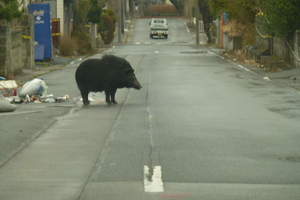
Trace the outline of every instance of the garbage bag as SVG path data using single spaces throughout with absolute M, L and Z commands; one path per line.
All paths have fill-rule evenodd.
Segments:
M 16 106 L 10 103 L 9 100 L 8 100 L 5 98 L 0 94 L 0 112 L 11 112 L 16 110 Z
M 44 80 L 37 78 L 35 79 L 34 79 L 25 83 L 21 89 L 19 93 L 19 96 L 24 98 L 26 95 L 31 96 L 35 95 L 36 96 L 45 96 L 47 94 L 47 90 L 48 88 Z

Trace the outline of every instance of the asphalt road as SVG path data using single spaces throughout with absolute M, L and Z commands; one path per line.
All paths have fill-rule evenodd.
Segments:
M 114 47 L 106 52 L 124 57 L 134 66 L 137 77 L 143 86 L 142 91 L 123 89 L 117 92 L 118 106 L 105 106 L 103 94 L 96 94 L 91 97 L 95 100 L 89 108 L 82 108 L 79 101 L 68 114 L 61 117 L 22 151 L 0 168 L 0 199 L 10 200 L 67 199 L 94 200 L 98 199 L 113 200 L 125 199 L 132 200 L 177 199 L 202 200 L 300 200 L 300 109 L 299 92 L 293 88 L 277 85 L 272 81 L 264 80 L 262 76 L 223 59 L 205 47 L 195 47 L 193 36 L 188 30 L 182 18 L 169 18 L 170 30 L 169 40 L 149 39 L 148 19 L 140 19 L 135 22 L 134 30 L 130 36 L 128 44 Z M 64 94 L 71 94 L 78 100 L 78 93 L 73 79 L 75 66 L 69 66 L 65 70 L 46 75 L 53 93 Z M 92 57 L 101 57 L 100 53 Z

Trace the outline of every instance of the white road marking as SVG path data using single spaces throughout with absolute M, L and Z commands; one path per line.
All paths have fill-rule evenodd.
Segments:
M 136 45 L 140 45 L 142 43 L 140 42 L 136 42 Z
M 153 53 L 158 54 L 159 54 L 159 51 L 156 51 Z
M 188 27 L 187 23 L 185 23 L 187 32 L 190 33 L 190 31 Z
M 164 188 L 162 178 L 162 173 L 161 166 L 154 166 L 152 174 L 150 174 L 150 169 L 149 167 L 145 165 L 144 168 L 144 191 L 147 192 L 151 193 L 164 192 Z
M 250 72 L 252 71 L 242 65 L 238 64 L 237 66 L 246 71 Z
M 265 80 L 270 81 L 272 80 L 270 78 L 266 76 L 267 77 L 262 78 Z
M 257 74 L 255 72 L 240 64 L 238 64 L 228 59 L 225 59 L 223 56 L 219 55 L 216 53 L 212 51 L 210 51 L 211 53 L 222 59 L 227 61 L 232 64 L 237 66 L 242 69 L 253 74 Z

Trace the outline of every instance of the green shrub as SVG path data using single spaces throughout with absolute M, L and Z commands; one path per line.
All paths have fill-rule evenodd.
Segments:
M 110 44 L 113 41 L 114 37 L 116 21 L 116 18 L 113 11 L 111 10 L 104 10 L 101 17 L 101 22 L 99 26 L 98 25 L 99 29 L 98 30 L 100 33 L 104 43 L 106 44 Z
M 85 28 L 81 28 L 80 30 L 77 30 L 72 33 L 72 39 L 75 41 L 76 45 L 76 51 L 80 54 L 86 54 L 91 52 L 92 51 L 91 42 L 90 44 L 91 40 L 89 35 L 89 31 L 85 31 Z
M 4 20 L 11 21 L 12 19 L 20 17 L 22 13 L 23 12 L 19 11 L 19 4 L 17 0 L 0 0 L 0 20 Z

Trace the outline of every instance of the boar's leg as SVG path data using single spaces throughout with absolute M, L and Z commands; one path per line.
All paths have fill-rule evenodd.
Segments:
M 88 99 L 88 95 L 89 93 L 90 92 L 81 90 L 81 95 L 83 100 L 83 104 L 85 105 L 89 105 L 90 103 Z
M 112 89 L 110 93 L 111 98 L 111 102 L 114 104 L 118 104 L 117 103 L 115 100 L 115 96 L 117 89 Z
M 116 104 L 118 103 L 115 101 L 115 96 L 117 89 L 108 89 L 110 90 L 105 90 L 106 99 L 106 103 L 109 104 L 113 104 L 111 103 Z
M 105 90 L 106 102 L 107 104 L 111 104 L 110 93 L 110 91 L 109 90 Z

